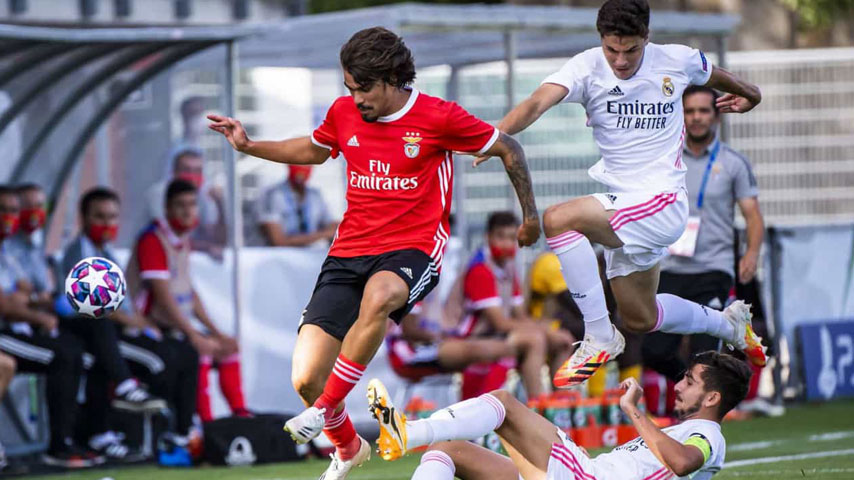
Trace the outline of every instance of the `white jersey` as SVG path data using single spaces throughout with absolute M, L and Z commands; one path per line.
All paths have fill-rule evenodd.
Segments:
M 685 167 L 681 161 L 684 127 L 682 93 L 689 84 L 703 85 L 709 81 L 712 68 L 701 51 L 682 45 L 662 45 L 647 43 L 639 69 L 631 78 L 624 80 L 617 78 L 608 64 L 601 47 L 589 49 L 570 59 L 559 71 L 548 76 L 543 82 L 565 86 L 569 91 L 563 102 L 581 103 L 586 109 L 588 122 L 603 158 L 588 170 L 591 177 L 607 186 L 614 192 L 664 192 L 684 188 Z
M 682 444 L 692 437 L 697 437 L 707 442 L 710 448 L 709 457 L 700 469 L 685 477 L 677 477 L 668 471 L 649 449 L 642 438 L 638 437 L 616 448 L 610 452 L 600 455 L 592 459 L 593 468 L 597 480 L 668 480 L 675 478 L 681 478 L 695 480 L 708 480 L 723 467 L 726 444 L 720 429 L 720 423 L 698 419 L 690 419 L 678 425 L 663 429 L 664 433 Z

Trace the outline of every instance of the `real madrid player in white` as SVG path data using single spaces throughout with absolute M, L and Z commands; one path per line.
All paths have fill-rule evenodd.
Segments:
M 422 445 L 430 445 L 413 475 L 412 480 L 450 480 L 456 477 L 466 480 L 576 480 L 670 480 L 676 478 L 708 480 L 723 467 L 726 444 L 720 428 L 721 419 L 744 398 L 748 390 L 751 371 L 745 363 L 729 355 L 709 351 L 695 355 L 684 377 L 676 386 L 676 411 L 683 423 L 663 429 L 658 428 L 636 405 L 644 393 L 635 379 L 630 378 L 622 383 L 625 392 L 620 399 L 620 407 L 638 431 L 639 436 L 607 453 L 590 458 L 586 450 L 576 444 L 561 430 L 517 400 L 509 392 L 500 390 L 461 402 L 438 411 L 426 419 L 406 422 L 390 402 L 386 390 L 378 380 L 371 380 L 368 395 L 383 430 L 394 429 L 400 441 L 398 455 Z M 494 430 L 509 454 L 508 458 L 471 443 L 458 440 L 478 438 Z
M 564 278 L 585 319 L 585 337 L 580 347 L 555 375 L 555 386 L 563 387 L 584 382 L 610 358 L 622 353 L 625 341 L 610 321 L 591 240 L 606 247 L 607 272 L 625 327 L 637 332 L 661 331 L 682 334 L 707 333 L 743 351 L 751 362 L 762 367 L 767 360 L 759 337 L 752 331 L 750 307 L 738 301 L 722 312 L 667 294 L 656 295 L 659 276 L 659 262 L 667 253 L 667 249 L 684 231 L 689 212 L 684 180 L 686 169 L 681 160 L 684 137 L 682 94 L 688 85 L 703 85 L 727 92 L 716 102 L 721 112 L 745 113 L 761 102 L 759 88 L 708 62 L 702 51 L 678 44 L 658 45 L 648 41 L 649 7 L 646 0 L 609 0 L 599 9 L 597 23 L 602 45 L 574 56 L 559 71 L 547 77 L 533 94 L 512 110 L 497 126 L 502 132 L 513 135 L 525 129 L 550 108 L 564 101 L 583 104 L 602 158 L 589 171 L 590 176 L 608 187 L 608 192 L 573 199 L 548 209 L 543 217 L 547 242 L 560 260 Z M 486 160 L 486 156 L 477 158 L 475 164 Z

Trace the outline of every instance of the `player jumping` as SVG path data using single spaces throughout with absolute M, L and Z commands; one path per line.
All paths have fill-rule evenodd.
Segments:
M 726 444 L 719 427 L 723 417 L 747 395 L 751 371 L 745 363 L 729 355 L 710 351 L 695 355 L 684 377 L 676 386 L 676 412 L 683 422 L 676 426 L 661 430 L 636 406 L 644 393 L 634 378 L 627 379 L 621 385 L 626 391 L 620 399 L 620 406 L 641 436 L 607 453 L 591 458 L 562 431 L 507 392 L 500 390 L 461 402 L 436 412 L 426 419 L 409 422 L 390 403 L 387 392 L 378 380 L 372 380 L 368 388 L 368 396 L 381 427 L 380 448 L 384 458 L 397 458 L 407 450 L 431 444 L 413 475 L 413 480 L 451 480 L 456 476 L 465 480 L 540 480 L 669 480 L 675 477 L 707 480 L 720 470 L 724 462 Z M 510 459 L 469 442 L 451 440 L 476 439 L 492 431 L 497 433 Z
M 347 209 L 319 276 L 311 299 L 303 313 L 293 354 L 292 383 L 308 409 L 287 422 L 285 428 L 299 444 L 307 442 L 324 431 L 337 448 L 323 479 L 344 479 L 351 468 L 369 459 L 370 444 L 356 434 L 343 403 L 383 341 L 388 317 L 397 322 L 436 285 L 449 232 L 454 151 L 500 156 L 520 201 L 524 220 L 518 231 L 518 244 L 526 246 L 536 241 L 541 230 L 524 153 L 516 141 L 475 117 L 456 104 L 427 95 L 410 86 L 416 76 L 412 54 L 400 37 L 385 28 L 375 27 L 355 33 L 339 52 L 345 85 L 351 95 L 335 100 L 321 126 L 311 136 L 281 141 L 251 141 L 238 120 L 212 115 L 210 128 L 223 134 L 236 150 L 256 157 L 287 164 L 320 164 L 342 153 L 347 163 Z
M 583 315 L 586 333 L 580 347 L 555 375 L 554 385 L 563 387 L 584 382 L 609 359 L 623 352 L 625 341 L 610 321 L 591 240 L 606 247 L 607 272 L 625 327 L 637 332 L 659 331 L 682 334 L 705 333 L 716 337 L 744 352 L 750 362 L 761 367 L 767 362 L 760 338 L 752 331 L 750 307 L 739 300 L 722 312 L 667 294 L 657 294 L 660 261 L 685 229 L 688 218 L 688 204 L 684 180 L 686 169 L 681 160 L 684 137 L 682 94 L 687 85 L 704 85 L 727 92 L 716 102 L 721 112 L 745 113 L 761 102 L 759 88 L 710 63 L 701 51 L 681 45 L 660 45 L 648 42 L 649 7 L 646 0 L 609 0 L 599 9 L 597 23 L 602 45 L 574 56 L 559 71 L 547 77 L 536 91 L 505 116 L 498 126 L 502 132 L 512 135 L 524 130 L 552 106 L 565 101 L 583 104 L 602 158 L 588 171 L 592 178 L 608 186 L 609 192 L 576 198 L 545 210 L 544 227 L 548 244 L 560 260 L 565 281 Z M 486 154 L 475 160 L 476 164 L 486 160 Z

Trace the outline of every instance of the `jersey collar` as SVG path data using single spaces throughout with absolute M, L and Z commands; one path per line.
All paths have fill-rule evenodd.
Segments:
M 378 117 L 377 121 L 385 123 L 393 122 L 403 117 L 407 113 L 411 110 L 415 103 L 420 92 L 415 87 L 408 87 L 411 93 L 405 105 L 401 109 L 394 113 L 386 116 L 382 116 Z

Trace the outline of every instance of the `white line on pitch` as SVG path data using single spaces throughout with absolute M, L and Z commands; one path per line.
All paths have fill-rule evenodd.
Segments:
M 839 450 L 791 455 L 770 457 L 766 457 L 728 462 L 724 464 L 724 468 L 729 468 L 779 462 L 780 461 L 790 461 L 806 459 L 838 456 L 847 455 L 854 455 L 854 449 L 846 449 L 844 450 Z

